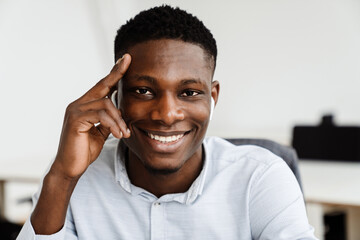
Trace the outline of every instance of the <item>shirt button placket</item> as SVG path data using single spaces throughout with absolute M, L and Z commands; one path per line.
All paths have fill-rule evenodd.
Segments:
M 164 229 L 165 224 L 165 220 L 164 207 L 162 203 L 158 202 L 154 202 L 152 205 L 151 210 L 151 240 L 161 240 L 165 239 L 165 227 Z

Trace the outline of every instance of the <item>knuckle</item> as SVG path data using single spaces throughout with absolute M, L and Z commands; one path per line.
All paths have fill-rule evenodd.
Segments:
M 111 108 L 112 106 L 112 101 L 108 98 L 104 98 L 104 100 L 103 101 L 106 108 Z
M 74 101 L 73 101 L 69 104 L 68 105 L 66 109 L 68 111 L 73 111 L 77 109 L 78 109 L 78 107 L 80 104 L 79 99 Z
M 77 106 L 75 102 L 73 102 L 69 104 L 66 109 L 65 113 L 65 117 L 73 116 L 77 111 L 76 110 Z
M 106 113 L 105 110 L 101 109 L 102 110 L 97 111 L 98 116 L 101 118 L 105 118 L 106 117 Z
M 108 85 L 106 80 L 108 79 L 106 78 L 103 79 L 103 80 L 97 83 L 100 87 L 101 89 L 105 89 L 110 90 L 110 87 Z
M 68 106 L 67 105 L 66 112 L 69 112 L 74 108 L 75 102 L 71 102 Z
M 116 124 L 112 124 L 110 127 L 110 129 L 111 131 L 116 133 L 120 131 L 120 129 Z
M 71 111 L 73 112 L 71 112 L 67 115 L 67 119 L 69 122 L 73 122 L 77 120 L 79 118 L 79 114 L 75 112 Z

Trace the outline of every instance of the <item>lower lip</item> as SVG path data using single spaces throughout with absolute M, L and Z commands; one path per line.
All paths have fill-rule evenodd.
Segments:
M 170 142 L 164 142 L 164 143 L 154 139 L 147 135 L 147 133 L 142 132 L 144 137 L 144 139 L 151 147 L 155 152 L 164 153 L 172 153 L 176 152 L 185 140 L 185 139 L 189 133 L 184 134 L 182 137 L 174 141 Z

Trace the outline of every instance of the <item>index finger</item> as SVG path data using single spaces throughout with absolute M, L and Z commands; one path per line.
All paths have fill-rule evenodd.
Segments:
M 111 71 L 106 77 L 102 79 L 94 86 L 81 97 L 78 101 L 81 102 L 87 102 L 98 99 L 103 98 L 108 95 L 108 94 L 113 86 L 123 77 L 127 70 L 130 64 L 131 60 L 131 56 L 128 54 L 124 54 L 124 56 L 118 60 L 114 66 Z

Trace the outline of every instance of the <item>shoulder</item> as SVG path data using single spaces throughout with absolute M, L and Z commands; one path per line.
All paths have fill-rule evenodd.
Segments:
M 246 182 L 251 186 L 267 175 L 272 175 L 273 174 L 286 177 L 293 175 L 290 169 L 284 160 L 267 149 L 253 145 L 243 145 L 237 146 L 223 139 L 216 137 L 209 137 L 204 140 L 204 146 L 206 154 L 206 159 L 209 173 L 209 177 L 219 176 L 223 176 L 226 178 L 235 178 L 239 181 Z
M 206 150 L 207 158 L 220 162 L 220 160 L 225 164 L 229 164 L 241 162 L 244 164 L 248 164 L 266 167 L 278 163 L 285 163 L 282 159 L 268 150 L 264 148 L 258 146 L 252 145 L 242 145 L 238 146 L 231 143 L 224 139 L 217 137 L 207 137 L 204 141 L 204 146 Z

